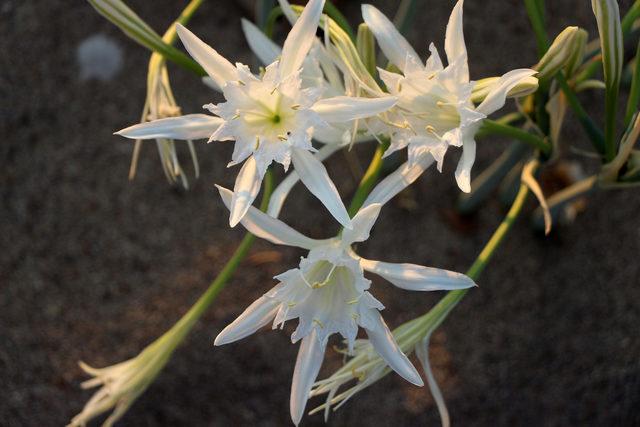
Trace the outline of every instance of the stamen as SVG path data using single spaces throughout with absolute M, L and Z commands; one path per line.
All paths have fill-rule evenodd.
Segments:
M 325 279 L 321 282 L 317 282 L 312 285 L 312 289 L 317 289 L 323 287 L 327 285 L 336 268 L 336 264 L 333 264 L 333 266 L 327 275 Z
M 438 138 L 438 139 L 442 139 L 442 136 L 441 136 L 437 133 L 435 128 L 431 125 L 427 125 L 425 128 L 427 132 L 431 133 L 432 134 Z
M 301 105 L 299 104 L 295 104 L 290 107 L 293 110 L 297 110 L 301 108 Z
M 286 136 L 282 135 L 278 135 L 277 138 L 281 141 L 287 141 L 288 138 Z
M 323 324 L 320 320 L 316 319 L 313 319 L 313 322 L 317 324 L 317 325 L 321 327 L 320 328 L 324 329 L 324 325 Z
M 258 150 L 260 146 L 260 140 L 259 136 L 256 136 L 256 141 L 255 145 L 254 150 Z

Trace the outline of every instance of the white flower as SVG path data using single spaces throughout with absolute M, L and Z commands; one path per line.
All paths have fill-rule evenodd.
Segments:
M 230 217 L 230 225 L 235 227 L 254 201 L 267 168 L 274 161 L 283 164 L 285 170 L 292 161 L 301 180 L 343 226 L 351 228 L 350 219 L 336 188 L 323 165 L 311 155 L 311 139 L 315 129 L 333 123 L 346 122 L 374 115 L 387 110 L 395 104 L 395 97 L 370 99 L 342 96 L 321 99 L 321 88 L 303 88 L 301 75 L 303 63 L 316 38 L 316 31 L 325 0 L 310 0 L 285 41 L 280 59 L 267 66 L 263 76 L 254 76 L 246 66 L 239 63 L 235 66 L 185 28 L 178 25 L 178 35 L 191 55 L 205 70 L 215 84 L 223 93 L 227 102 L 216 105 L 211 104 L 204 106 L 220 118 L 207 123 L 199 116 L 199 131 L 211 130 L 211 133 L 201 132 L 200 137 L 208 136 L 210 140 L 235 140 L 235 147 L 230 166 L 245 161 L 236 179 Z M 168 124 L 175 125 L 169 134 L 181 134 L 184 127 L 192 129 L 192 117 L 186 116 L 180 121 L 158 123 L 164 131 Z M 134 133 L 155 132 L 154 123 L 122 130 L 119 134 L 129 137 Z
M 485 99 L 476 108 L 471 101 L 472 91 L 475 83 L 469 80 L 467 55 L 463 32 L 462 17 L 463 0 L 459 0 L 454 8 L 447 26 L 445 44 L 448 64 L 445 68 L 433 43 L 429 48 L 431 55 L 423 66 L 420 57 L 383 14 L 372 5 L 362 5 L 363 19 L 374 34 L 383 52 L 392 64 L 401 70 L 402 74 L 379 69 L 380 76 L 391 94 L 398 97 L 398 104 L 389 115 L 392 119 L 389 127 L 392 143 L 386 155 L 408 146 L 409 163 L 413 163 L 420 157 L 428 153 L 434 157 L 440 170 L 446 152 L 449 146 L 463 147 L 463 153 L 455 174 L 458 185 L 465 192 L 470 192 L 470 171 L 475 159 L 476 144 L 474 136 L 485 117 L 503 106 L 508 92 L 523 80 L 531 77 L 536 72 L 528 69 L 514 70 L 504 75 L 493 85 Z
M 292 336 L 292 342 L 302 340 L 294 372 L 290 406 L 292 419 L 297 425 L 301 419 L 309 393 L 319 371 L 329 336 L 339 332 L 345 339 L 352 350 L 359 327 L 364 328 L 374 349 L 392 369 L 409 381 L 420 386 L 424 384 L 416 370 L 398 346 L 379 312 L 385 307 L 368 292 L 370 281 L 363 276 L 365 270 L 381 276 L 402 289 L 422 291 L 460 289 L 474 286 L 473 281 L 463 274 L 411 264 L 398 264 L 369 260 L 358 256 L 351 248 L 352 243 L 366 241 L 380 211 L 381 203 L 371 203 L 359 211 L 352 220 L 353 228 L 342 232 L 341 236 L 332 239 L 316 240 L 305 236 L 278 220 L 251 206 L 241 222 L 250 233 L 274 243 L 298 247 L 309 250 L 307 257 L 301 258 L 300 266 L 275 277 L 280 283 L 256 301 L 218 335 L 215 341 L 216 345 L 226 344 L 248 336 L 269 323 L 275 328 L 292 319 L 299 319 L 298 326 Z M 225 205 L 230 209 L 233 198 L 232 191 L 218 187 Z
M 176 347 L 185 337 L 184 328 L 192 326 L 191 322 L 181 322 L 147 347 L 136 356 L 123 362 L 103 368 L 93 368 L 80 361 L 80 367 L 93 378 L 82 383 L 82 388 L 87 389 L 101 386 L 85 405 L 82 411 L 73 418 L 68 427 L 77 427 L 84 426 L 92 419 L 108 411 L 114 410 L 103 423 L 103 427 L 110 427 L 124 415 L 129 408 L 154 380 L 166 364 Z

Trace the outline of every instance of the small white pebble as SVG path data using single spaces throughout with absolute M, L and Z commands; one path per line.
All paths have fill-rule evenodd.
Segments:
M 80 70 L 80 80 L 97 79 L 101 81 L 107 81 L 111 79 L 122 69 L 123 57 L 122 49 L 110 38 L 102 34 L 96 34 L 87 38 L 80 43 L 76 51 L 76 55 Z

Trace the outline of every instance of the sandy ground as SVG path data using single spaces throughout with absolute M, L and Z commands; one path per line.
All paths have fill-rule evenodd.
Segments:
M 231 186 L 236 172 L 226 170 L 231 144 L 198 145 L 203 174 L 188 194 L 169 189 L 152 145 L 145 146 L 137 178 L 131 183 L 126 179 L 132 145 L 111 133 L 137 120 L 143 103 L 147 55 L 82 2 L 5 0 L 0 6 L 0 133 L 0 196 L 0 342 L 1 424 L 8 426 L 58 426 L 67 423 L 91 395 L 78 387 L 85 377 L 76 364 L 79 359 L 99 367 L 128 359 L 172 325 L 200 295 L 236 246 L 243 232 L 226 228 L 227 213 L 213 190 L 213 182 Z M 520 221 L 479 283 L 433 338 L 432 359 L 455 425 L 499 426 L 640 425 L 640 285 L 640 228 L 637 223 L 640 201 L 635 191 L 594 193 L 586 210 L 572 225 L 559 228 L 546 240 L 532 232 L 526 217 Z M 247 261 L 154 384 L 131 409 L 120 425 L 261 425 L 289 425 L 288 396 L 296 350 L 285 332 L 264 332 L 242 342 L 213 349 L 213 337 L 247 305 L 273 284 L 272 276 L 296 264 L 301 252 L 258 242 Z M 417 207 L 409 211 L 395 202 L 385 209 L 370 241 L 359 249 L 365 257 L 412 262 L 465 271 L 505 212 L 495 200 L 474 217 L 462 221 L 452 213 L 457 192 L 452 176 L 456 155 L 451 156 L 442 175 L 430 171 L 411 191 Z M 465 24 L 473 78 L 496 74 L 535 63 L 535 45 L 520 1 L 466 1 Z M 438 425 L 438 418 L 428 390 L 415 388 L 392 374 L 331 416 L 331 425 Z M 190 27 L 224 54 L 244 62 L 251 61 L 238 24 L 244 10 L 234 2 L 208 1 Z M 111 38 L 124 50 L 123 70 L 110 82 L 80 81 L 75 52 L 80 41 L 99 32 Z M 373 291 L 387 306 L 384 316 L 393 327 L 427 310 L 440 296 L 400 292 L 381 280 L 374 280 Z M 286 208 L 285 220 L 311 236 L 327 236 L 335 225 L 319 204 L 299 187 Z M 416 17 L 417 25 L 410 38 L 422 53 L 431 39 L 441 45 L 451 2 L 430 0 Z M 553 0 L 550 13 L 554 31 L 576 23 L 594 32 L 588 1 Z M 184 112 L 198 111 L 201 105 L 216 99 L 185 71 L 172 68 L 172 82 Z M 184 2 L 130 2 L 156 29 L 165 28 Z M 346 199 L 356 188 L 344 158 L 339 156 L 329 169 Z M 484 140 L 480 145 L 476 173 L 505 147 L 505 141 Z M 323 374 L 340 366 L 341 356 L 329 350 Z M 567 140 L 584 147 L 582 131 L 569 129 Z M 321 415 L 305 418 L 303 425 L 323 425 Z M 357 17 L 357 2 L 344 2 L 349 16 Z M 370 149 L 357 150 L 364 163 Z M 380 6 L 392 14 L 392 1 Z

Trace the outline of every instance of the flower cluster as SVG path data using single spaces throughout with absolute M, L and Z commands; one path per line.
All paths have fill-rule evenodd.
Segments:
M 375 352 L 384 362 L 377 370 L 392 369 L 414 385 L 423 386 L 423 380 L 379 314 L 385 307 L 375 296 L 365 272 L 380 276 L 400 288 L 411 291 L 467 289 L 475 283 L 464 274 L 407 263 L 398 264 L 364 259 L 353 250 L 353 243 L 366 242 L 383 206 L 435 162 L 440 171 L 449 147 L 462 147 L 462 155 L 454 176 L 461 190 L 469 193 L 471 169 L 475 158 L 476 145 L 474 137 L 486 117 L 503 106 L 508 96 L 530 93 L 538 85 L 532 69 L 519 69 L 486 81 L 481 89 L 470 79 L 462 20 L 463 0 L 456 4 L 448 24 L 445 38 L 446 66 L 432 43 L 426 63 L 379 10 L 367 4 L 361 8 L 364 21 L 391 65 L 374 75 L 363 73 L 365 59 L 348 53 L 356 49 L 332 31 L 331 20 L 323 14 L 324 0 L 310 0 L 302 11 L 280 0 L 282 10 L 293 25 L 282 47 L 275 44 L 248 20 L 241 23 L 249 44 L 265 66 L 257 75 L 242 63 L 233 64 L 179 23 L 175 29 L 185 48 L 208 74 L 207 84 L 222 94 L 225 102 L 204 105 L 209 114 L 156 114 L 157 119 L 137 124 L 116 133 L 131 139 L 235 141 L 229 167 L 240 165 L 232 191 L 218 186 L 221 199 L 230 212 L 230 227 L 242 224 L 249 232 L 275 244 L 293 246 L 308 251 L 299 265 L 275 277 L 277 284 L 254 302 L 216 337 L 214 345 L 223 345 L 245 338 L 270 323 L 274 329 L 293 319 L 299 321 L 291 342 L 301 342 L 293 377 L 290 406 L 292 421 L 299 424 L 318 375 L 329 337 L 338 333 L 345 341 L 349 355 L 365 346 L 356 338 L 361 327 L 368 337 L 367 352 Z M 355 215 L 350 216 L 337 189 L 322 162 L 334 152 L 356 141 L 389 145 L 385 155 L 407 148 L 408 161 L 376 185 Z M 318 241 L 301 234 L 277 218 L 290 189 L 299 180 L 320 201 L 343 228 L 339 235 Z M 267 214 L 253 206 L 266 173 L 275 161 L 291 172 L 274 193 Z M 104 389 L 98 402 L 102 405 L 108 393 L 120 399 L 118 392 Z M 122 387 L 140 391 L 143 385 L 124 383 Z M 119 382 L 105 379 L 90 384 L 104 383 L 112 388 Z M 97 410 L 88 407 L 83 413 L 95 414 Z M 324 38 L 317 37 L 318 27 L 324 31 Z M 325 145 L 317 151 L 312 141 Z M 120 400 L 119 405 L 128 406 L 130 400 Z M 322 387 L 315 387 L 314 395 L 324 391 Z

